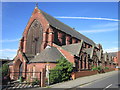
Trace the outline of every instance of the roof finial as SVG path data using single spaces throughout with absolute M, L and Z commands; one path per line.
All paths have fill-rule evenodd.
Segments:
M 36 1 L 36 6 L 38 9 L 38 3 Z

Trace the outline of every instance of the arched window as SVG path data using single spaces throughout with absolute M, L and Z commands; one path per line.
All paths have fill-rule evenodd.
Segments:
M 67 35 L 63 34 L 62 39 L 62 45 L 66 45 L 66 36 Z
M 84 58 L 84 68 L 86 69 L 87 60 L 86 59 L 86 55 Z
M 27 38 L 27 43 L 26 50 L 27 52 L 25 53 L 30 54 L 37 55 L 35 54 L 40 53 L 41 49 L 41 47 L 43 36 L 43 32 L 42 27 L 39 21 L 38 20 L 34 20 L 30 27 L 28 31 Z
M 54 43 L 58 45 L 59 44 L 58 39 L 58 33 L 56 29 L 54 32 Z
M 83 59 L 83 56 L 81 54 L 81 61 L 80 59 L 81 64 L 80 62 L 81 66 L 80 64 L 82 70 L 83 66 L 83 61 L 82 63 Z

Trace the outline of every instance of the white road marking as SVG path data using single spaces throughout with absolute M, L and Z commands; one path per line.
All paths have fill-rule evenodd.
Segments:
M 110 87 L 111 86 L 113 85 L 111 84 L 109 85 L 102 90 L 104 90 Z

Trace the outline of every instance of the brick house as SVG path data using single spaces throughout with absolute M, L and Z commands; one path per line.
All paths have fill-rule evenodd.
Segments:
M 17 52 L 17 54 L 13 60 L 13 64 L 12 62 L 9 66 L 10 70 L 11 73 L 10 74 L 11 79 L 16 80 L 21 76 L 25 79 L 30 81 L 34 78 L 38 78 L 42 80 L 43 83 L 44 81 L 43 76 L 45 76 L 45 71 L 48 64 L 49 62 L 49 68 L 52 68 L 56 66 L 56 60 L 62 57 L 66 58 L 69 62 L 73 63 L 74 71 L 78 72 L 82 70 L 91 70 L 91 68 L 93 65 L 97 67 L 98 66 L 108 66 L 110 67 L 109 63 L 109 59 L 107 55 L 103 55 L 102 45 L 98 44 L 96 44 L 91 40 L 85 36 L 81 34 L 72 28 L 59 21 L 48 14 L 41 10 L 36 6 L 33 12 L 23 33 L 22 37 L 20 41 L 19 48 Z M 43 74 L 37 73 L 35 72 L 40 72 Z M 26 73 L 28 72 L 33 72 L 31 73 Z M 111 62 L 113 61 L 111 60 L 110 60 Z M 18 72 L 18 73 L 16 73 L 14 72 Z M 21 73 L 19 73 L 19 72 L 23 72 Z M 40 85 L 43 86 L 45 85 Z
M 109 55 L 113 56 L 113 63 L 115 66 L 119 66 L 120 68 L 120 51 L 116 52 L 109 53 Z

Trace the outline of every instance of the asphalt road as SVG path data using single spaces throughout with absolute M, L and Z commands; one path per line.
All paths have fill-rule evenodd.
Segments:
M 101 87 L 101 90 L 109 90 L 109 89 L 113 90 L 114 88 L 118 88 L 120 90 L 120 70 L 119 73 L 116 73 L 110 76 L 104 78 L 90 83 L 76 87 L 79 88 L 99 88 L 100 89 Z M 118 78 L 118 76 L 119 76 L 119 77 Z

